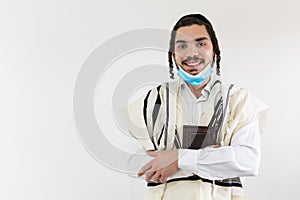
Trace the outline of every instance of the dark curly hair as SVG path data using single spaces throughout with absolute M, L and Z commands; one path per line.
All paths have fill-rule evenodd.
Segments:
M 221 54 L 216 36 L 213 28 L 212 25 L 207 18 L 200 14 L 190 14 L 184 16 L 180 18 L 173 28 L 169 45 L 168 59 L 169 63 L 169 67 L 170 79 L 174 79 L 173 65 L 173 61 L 172 56 L 174 51 L 175 41 L 176 32 L 180 27 L 189 26 L 195 24 L 199 25 L 203 25 L 205 26 L 208 33 L 212 42 L 214 54 L 214 62 L 216 58 L 216 65 L 217 75 L 220 75 L 220 64 L 221 58 L 220 54 Z

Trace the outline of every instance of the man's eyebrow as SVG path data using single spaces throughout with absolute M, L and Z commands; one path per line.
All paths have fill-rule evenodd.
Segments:
M 199 41 L 208 40 L 208 38 L 206 37 L 200 37 L 194 40 L 198 42 Z M 187 41 L 183 40 L 176 40 L 175 44 L 176 43 L 187 43 Z
M 208 40 L 208 38 L 206 37 L 201 37 L 194 40 L 197 41 Z
M 176 43 L 187 43 L 187 41 L 183 40 L 177 40 Z

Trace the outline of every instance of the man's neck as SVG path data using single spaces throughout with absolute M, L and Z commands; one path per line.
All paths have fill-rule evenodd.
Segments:
M 207 78 L 201 85 L 197 86 L 192 86 L 191 84 L 187 83 L 187 84 L 191 91 L 197 99 L 202 95 L 202 91 L 208 83 L 210 81 L 211 77 Z

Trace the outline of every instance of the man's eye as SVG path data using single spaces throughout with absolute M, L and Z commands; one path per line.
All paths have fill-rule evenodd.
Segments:
M 176 47 L 180 49 L 184 49 L 188 46 L 184 44 L 180 45 L 179 45 Z
M 202 47 L 206 45 L 205 43 L 197 43 L 197 47 Z

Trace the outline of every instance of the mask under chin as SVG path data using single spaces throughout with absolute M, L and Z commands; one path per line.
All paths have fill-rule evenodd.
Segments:
M 213 72 L 214 70 L 209 63 L 201 72 L 195 75 L 192 75 L 186 72 L 179 66 L 178 67 L 178 73 L 177 73 L 179 77 L 180 77 L 187 82 L 193 86 L 198 86 L 202 84 Z

